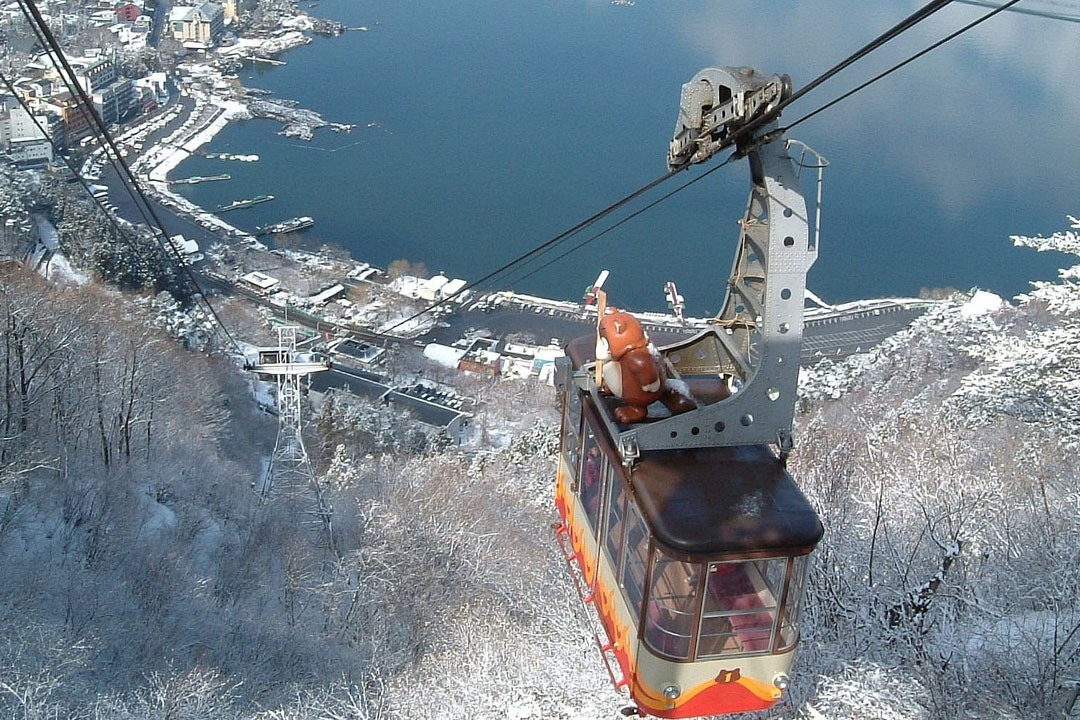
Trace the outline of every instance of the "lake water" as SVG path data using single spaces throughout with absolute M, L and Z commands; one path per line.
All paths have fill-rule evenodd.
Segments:
M 321 129 L 310 143 L 278 136 L 279 124 L 264 119 L 231 125 L 204 149 L 261 155 L 255 164 L 191 158 L 173 176 L 231 173 L 233 180 L 181 188 L 206 208 L 268 192 L 277 200 L 225 216 L 244 229 L 298 215 L 316 217 L 307 239 L 345 246 L 357 259 L 384 266 L 399 258 L 426 263 L 429 270 L 474 280 L 662 174 L 682 83 L 707 65 L 748 65 L 793 76 L 796 89 L 914 10 L 921 2 L 754 0 L 643 0 L 621 7 L 604 0 L 456 0 L 324 0 L 304 11 L 370 29 L 317 40 L 283 56 L 287 67 L 250 66 L 241 73 L 245 84 L 297 100 L 330 120 L 359 125 L 348 135 Z M 1069 258 L 1013 248 L 1010 234 L 1048 234 L 1066 227 L 1066 214 L 1080 214 L 1076 175 L 1080 162 L 1080 96 L 1075 91 L 1075 68 L 1080 67 L 1080 25 L 1006 12 L 792 131 L 831 161 L 825 176 L 820 260 L 811 272 L 809 287 L 829 301 L 918 292 L 925 287 L 986 288 L 1009 297 L 1024 291 L 1029 280 L 1052 279 Z M 513 273 L 498 287 L 576 300 L 601 269 L 612 271 L 607 285 L 612 301 L 634 309 L 661 309 L 663 283 L 674 279 L 694 316 L 712 314 L 721 300 L 749 184 L 746 163 L 727 167 L 553 266 L 522 279 Z M 782 123 L 791 123 L 844 91 L 987 11 L 956 3 L 786 110 Z M 650 200 L 692 177 L 684 172 L 645 200 Z

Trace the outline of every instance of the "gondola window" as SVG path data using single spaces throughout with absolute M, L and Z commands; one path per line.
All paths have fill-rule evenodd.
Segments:
M 741 562 L 711 563 L 709 570 L 697 657 L 708 657 L 721 655 L 765 653 L 772 651 L 777 608 L 787 570 L 788 558 L 773 558 Z
M 780 650 L 788 650 L 798 643 L 801 602 L 809 558 L 808 554 L 792 559 L 791 578 L 785 603 L 780 635 Z
M 562 452 L 566 461 L 566 467 L 570 468 L 571 472 L 576 472 L 578 467 L 580 443 L 580 431 L 582 408 L 581 396 L 577 393 L 564 393 L 566 407 L 563 420 L 562 437 Z
M 696 626 L 698 599 L 698 589 L 701 565 L 679 561 L 655 552 L 644 635 L 647 644 L 659 653 L 672 658 L 685 659 L 690 657 L 691 644 Z
M 644 591 L 648 552 L 648 529 L 636 506 L 631 503 L 628 508 L 627 530 L 620 582 L 628 604 L 636 618 L 640 615 Z
M 591 429 L 587 429 L 584 442 L 580 480 L 580 497 L 590 526 L 598 535 L 601 502 L 602 496 L 602 484 L 607 464 L 596 438 L 595 434 Z
M 617 574 L 620 560 L 620 549 L 622 544 L 625 521 L 625 511 L 626 493 L 625 488 L 617 474 L 612 473 L 608 507 L 607 528 L 605 542 L 612 564 L 613 568 Z

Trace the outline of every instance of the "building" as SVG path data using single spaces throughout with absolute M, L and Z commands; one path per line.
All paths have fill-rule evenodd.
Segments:
M 193 260 L 197 254 L 201 260 L 202 256 L 199 253 L 199 247 L 198 242 L 192 239 L 187 239 L 183 234 L 177 234 L 169 238 L 170 243 L 175 250 Z
M 254 4 L 254 0 L 224 0 L 223 4 L 224 18 L 227 23 L 235 22 L 242 14 L 252 11 Z
M 453 296 L 460 302 L 465 296 L 457 294 L 468 284 L 462 279 L 449 279 L 444 275 L 440 274 L 420 282 L 417 292 L 418 298 L 428 301 L 443 300 Z
M 53 147 L 47 139 L 41 136 L 34 137 L 14 138 L 9 141 L 7 149 L 7 157 L 15 163 L 33 165 L 43 165 L 53 161 L 54 156 Z
M 105 58 L 79 58 L 68 60 L 76 75 L 76 79 L 85 92 L 91 93 L 102 89 L 117 81 L 117 75 L 112 62 Z M 55 69 L 51 69 L 51 75 L 59 77 Z
M 128 3 L 115 8 L 116 20 L 129 23 L 134 23 L 143 14 L 141 8 L 133 3 Z
M 501 373 L 501 354 L 495 350 L 498 340 L 487 338 L 475 338 L 458 363 L 458 370 L 474 373 L 490 379 L 497 379 Z
M 280 284 L 280 280 L 261 272 L 253 271 L 240 278 L 241 285 L 245 286 L 262 294 L 266 294 L 276 287 Z
M 146 47 L 149 34 L 149 27 L 142 25 L 137 21 L 133 23 L 118 22 L 108 27 L 107 30 L 114 35 L 119 46 L 128 49 L 138 49 Z
M 103 27 L 111 24 L 116 21 L 116 13 L 110 8 L 108 9 L 102 9 L 91 13 L 88 19 L 91 24 L 98 27 Z
M 68 92 L 63 92 L 37 102 L 37 106 L 47 112 L 52 112 L 59 116 L 63 127 L 65 144 L 72 145 L 91 134 L 91 115 L 86 106 Z
M 212 47 L 224 31 L 224 10 L 222 6 L 214 3 L 207 2 L 193 7 L 172 7 L 169 16 L 169 28 L 173 38 L 183 43 L 185 47 L 206 49 Z
M 158 103 L 166 103 L 169 97 L 168 84 L 168 78 L 165 72 L 155 72 L 135 80 L 136 86 L 140 90 L 149 90 L 155 97 Z
M 104 123 L 108 125 L 120 122 L 137 103 L 138 97 L 136 93 L 134 84 L 129 78 L 122 78 L 95 92 L 91 95 L 96 110 Z
M 328 352 L 335 357 L 348 364 L 358 364 L 362 366 L 371 366 L 380 362 L 386 356 L 386 351 L 382 348 L 350 338 L 346 338 L 333 341 L 328 345 Z
M 54 157 L 54 147 L 62 147 L 64 142 L 64 127 L 59 115 L 49 112 L 34 111 L 32 116 L 14 96 L 0 96 L 0 148 L 10 160 L 19 163 L 43 164 L 52 161 Z
M 75 72 L 76 80 L 85 93 L 91 96 L 95 109 L 107 125 L 117 123 L 127 115 L 136 104 L 137 97 L 133 83 L 130 79 L 119 77 L 111 60 L 101 57 L 69 58 L 69 63 Z M 83 128 L 89 128 L 89 117 L 84 127 L 82 120 L 72 115 L 71 123 L 77 126 L 75 134 L 68 137 L 76 140 Z M 60 80 L 55 68 L 48 67 L 45 72 L 47 78 Z

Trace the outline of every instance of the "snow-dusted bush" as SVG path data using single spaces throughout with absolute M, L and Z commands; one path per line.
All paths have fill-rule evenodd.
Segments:
M 1046 717 L 1064 702 L 1063 684 L 1080 673 L 1080 508 L 1077 503 L 1077 406 L 1080 383 L 1080 287 L 1074 282 L 1079 268 L 1070 268 L 1057 284 L 1039 283 L 1012 308 L 988 301 L 985 293 L 941 303 L 909 328 L 867 354 L 811 368 L 803 373 L 800 445 L 792 457 L 792 470 L 820 512 L 827 531 L 812 572 L 807 609 L 810 634 L 799 659 L 800 677 L 789 705 L 793 714 L 812 718 L 951 717 Z M 1076 234 L 1070 231 L 1047 238 L 1013 238 L 1018 245 L 1077 253 Z
M 557 416 L 550 391 L 526 382 L 469 384 L 478 436 L 463 450 L 412 442 L 410 421 L 383 408 L 328 402 L 313 424 L 324 498 L 333 508 L 333 544 L 303 498 L 284 495 L 263 503 L 248 490 L 273 442 L 272 428 L 239 401 L 243 384 L 209 359 L 182 351 L 152 326 L 150 313 L 93 288 L 52 289 L 36 278 L 5 277 L 0 290 L 7 411 L 0 455 L 0 716 L 31 720 L 56 717 L 300 720 L 347 718 L 611 718 L 622 701 L 610 687 L 551 531 Z M 1080 505 L 1076 457 L 1078 268 L 1054 284 L 1039 284 L 1013 308 L 966 297 L 945 302 L 876 351 L 805 372 L 793 473 L 821 514 L 827 533 L 812 566 L 803 639 L 790 696 L 766 717 L 863 718 L 1044 717 L 1061 708 L 1063 683 L 1080 673 Z M 1075 232 L 1017 243 L 1075 251 Z M 170 317 L 178 309 L 158 297 L 153 312 Z M 20 385 L 19 364 L 41 370 Z

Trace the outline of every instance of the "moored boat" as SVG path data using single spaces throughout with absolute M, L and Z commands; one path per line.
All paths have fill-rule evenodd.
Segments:
M 301 231 L 310 227 L 314 224 L 313 218 L 306 216 L 292 218 L 281 222 L 257 228 L 259 234 L 275 234 Z
M 227 205 L 217 207 L 216 212 L 223 212 L 250 207 L 254 205 L 269 201 L 274 199 L 274 195 L 259 195 L 249 199 L 235 201 Z

